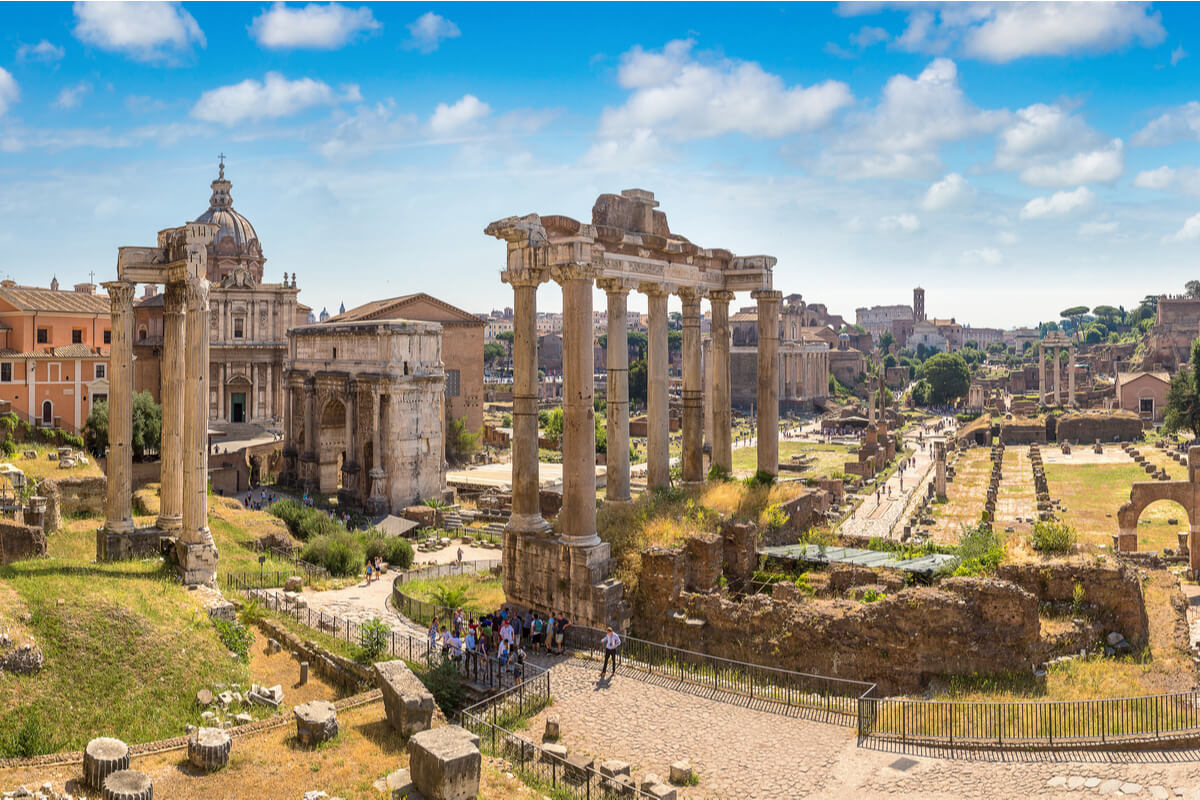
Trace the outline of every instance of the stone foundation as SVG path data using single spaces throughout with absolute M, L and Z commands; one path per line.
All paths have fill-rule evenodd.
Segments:
M 138 528 L 128 533 L 115 533 L 102 528 L 98 529 L 96 535 L 96 545 L 97 561 L 104 562 L 158 556 L 162 551 L 162 540 L 170 534 L 156 527 Z
M 47 500 L 43 525 L 46 533 L 52 533 L 62 528 L 62 520 L 65 515 L 101 516 L 104 512 L 107 481 L 105 477 L 89 477 L 50 478 L 43 481 L 40 490 Z
M 1058 441 L 1089 442 L 1137 441 L 1143 437 L 1143 425 L 1139 416 L 1133 412 L 1123 411 L 1113 411 L 1104 413 L 1074 413 L 1064 415 L 1057 420 L 1056 437 Z
M 565 612 L 572 622 L 602 628 L 609 624 L 624 631 L 630 612 L 623 599 L 624 584 L 609 577 L 612 565 L 609 545 L 605 543 L 590 547 L 569 546 L 555 535 L 524 534 L 509 530 L 503 539 L 503 583 L 508 604 L 545 613 Z
M 6 565 L 17 561 L 46 555 L 46 536 L 42 527 L 24 524 L 8 520 L 0 520 L 0 565 Z

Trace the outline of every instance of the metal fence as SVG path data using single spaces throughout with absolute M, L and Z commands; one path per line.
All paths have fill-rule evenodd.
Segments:
M 532 663 L 517 664 L 512 662 L 501 664 L 495 656 L 485 657 L 476 653 L 454 653 L 434 644 L 430 639 L 411 635 L 390 626 L 384 646 L 390 656 L 433 669 L 448 660 L 466 680 L 487 691 L 497 691 L 520 686 L 545 674 L 547 670 Z M 319 609 L 315 611 L 305 603 L 289 597 L 272 586 L 259 584 L 240 575 L 229 575 L 226 579 L 227 587 L 261 603 L 270 610 L 279 612 L 312 629 L 359 647 L 369 644 L 371 633 L 362 623 Z
M 460 713 L 460 723 L 479 737 L 481 750 L 508 763 L 509 769 L 529 787 L 551 795 L 559 800 L 612 800 L 634 798 L 652 800 L 653 796 L 634 785 L 623 784 L 598 772 L 590 759 L 562 758 L 529 739 L 510 730 L 549 704 L 551 699 L 549 677 L 547 672 L 544 677 L 497 695 Z
M 878 697 L 873 689 L 858 700 L 858 733 L 860 745 L 870 738 L 911 744 L 1020 749 L 1129 744 L 1166 741 L 1200 737 L 1200 692 L 1127 698 L 1068 701 L 990 702 L 928 701 Z
M 425 566 L 403 571 L 393 581 L 394 585 L 413 580 L 434 579 L 485 572 L 501 566 L 501 559 L 486 559 Z

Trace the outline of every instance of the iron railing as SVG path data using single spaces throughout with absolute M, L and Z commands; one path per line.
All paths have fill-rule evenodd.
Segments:
M 858 700 L 858 733 L 860 745 L 869 738 L 912 744 L 1022 749 L 1147 743 L 1200 737 L 1200 692 L 1135 697 L 1072 701 L 981 702 L 967 701 L 932 701 L 877 697 L 873 689 Z
M 585 800 L 627 800 L 631 798 L 652 800 L 653 795 L 642 791 L 636 784 L 621 784 L 597 771 L 593 763 L 585 758 L 577 761 L 569 757 L 565 759 L 509 729 L 547 706 L 551 700 L 549 673 L 466 709 L 460 713 L 460 724 L 479 737 L 481 750 L 494 757 L 504 759 L 511 771 L 530 787 L 560 799 Z
M 386 643 L 389 656 L 431 668 L 449 659 L 465 679 L 491 692 L 519 686 L 544 674 L 547 670 L 532 663 L 517 664 L 510 662 L 502 665 L 495 656 L 483 656 L 477 653 L 451 653 L 425 637 L 417 637 L 390 627 Z M 270 610 L 279 612 L 314 630 L 360 647 L 368 642 L 362 623 L 319 609 L 315 611 L 305 603 L 289 597 L 272 586 L 258 586 L 239 575 L 230 574 L 226 578 L 227 587 L 261 603 Z
M 500 566 L 502 562 L 500 559 L 482 559 L 459 562 L 453 562 L 446 564 L 429 565 L 400 572 L 394 580 L 394 586 L 408 581 L 422 579 L 433 579 L 485 572 Z

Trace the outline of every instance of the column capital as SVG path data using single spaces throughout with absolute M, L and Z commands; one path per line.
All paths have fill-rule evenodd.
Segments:
M 707 295 L 707 290 L 702 287 L 686 286 L 679 288 L 677 292 L 678 295 L 684 303 L 694 303 L 698 305 L 701 299 Z
M 627 295 L 632 291 L 636 290 L 637 286 L 636 282 L 628 279 L 608 277 L 606 278 L 598 278 L 596 281 L 596 286 L 610 295 L 620 294 L 621 295 Z
M 186 296 L 186 290 L 183 282 L 174 281 L 166 284 L 164 288 L 164 314 L 181 314 L 185 312 Z
M 550 268 L 550 277 L 562 286 L 571 281 L 585 281 L 592 282 L 601 275 L 601 270 L 597 267 L 585 263 L 571 262 L 565 264 L 557 265 Z
M 728 303 L 735 299 L 736 294 L 734 291 L 726 289 L 709 290 L 707 296 L 710 302 L 714 304 L 719 303 Z
M 677 288 L 674 284 L 658 282 L 641 282 L 638 286 L 638 291 L 643 294 L 649 297 L 666 296 L 675 293 Z
M 536 287 L 549 280 L 549 270 L 543 267 L 534 268 L 530 267 L 516 268 L 510 267 L 501 272 L 501 281 L 515 287 Z
M 759 289 L 751 292 L 751 297 L 760 303 L 773 301 L 779 303 L 782 299 L 782 293 L 780 290 L 764 289 Z
M 133 282 L 117 280 L 105 282 L 101 284 L 105 289 L 109 297 L 113 310 L 120 312 L 132 312 L 134 294 L 137 287 Z
M 205 279 L 201 277 L 188 279 L 184 284 L 186 306 L 188 311 L 199 312 L 208 310 L 209 282 Z

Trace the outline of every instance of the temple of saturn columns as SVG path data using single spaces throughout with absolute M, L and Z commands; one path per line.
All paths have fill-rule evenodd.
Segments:
M 1046 403 L 1049 391 L 1044 350 L 1050 349 L 1053 368 L 1049 376 L 1053 383 L 1053 406 L 1062 406 L 1061 381 L 1061 358 L 1064 347 L 1069 352 L 1066 368 L 1068 384 L 1067 405 L 1073 407 L 1075 403 L 1075 352 L 1074 345 L 1062 331 L 1050 331 L 1038 344 L 1039 402 Z
M 702 300 L 708 299 L 712 313 L 711 463 L 732 469 L 729 304 L 737 291 L 749 291 L 758 304 L 758 470 L 775 476 L 778 469 L 778 345 L 781 293 L 772 289 L 773 256 L 736 256 L 728 250 L 702 248 L 670 230 L 651 192 L 634 189 L 600 196 L 593 207 L 591 225 L 562 215 L 511 217 L 489 224 L 484 233 L 507 242 L 507 259 L 500 278 L 514 290 L 512 485 L 512 512 L 503 549 L 504 590 L 510 602 L 544 611 L 565 610 L 575 619 L 590 625 L 620 624 L 627 614 L 621 582 L 608 578 L 611 548 L 597 536 L 592 331 L 594 284 L 607 294 L 607 502 L 630 501 L 626 303 L 631 290 L 647 295 L 649 309 L 647 415 L 647 481 L 652 490 L 670 485 L 667 320 L 668 297 L 676 294 L 683 303 L 682 477 L 686 484 L 705 480 L 700 321 Z M 539 501 L 537 398 L 536 290 L 549 279 L 561 285 L 563 299 L 563 501 L 557 534 L 542 516 Z
M 206 277 L 208 247 L 220 228 L 216 224 L 194 222 L 159 232 L 157 247 L 119 247 L 117 280 L 103 283 L 111 302 L 111 346 L 109 371 L 107 485 L 104 526 L 97 532 L 97 559 L 108 560 L 158 551 L 163 538 L 171 542 L 182 580 L 185 585 L 210 584 L 216 579 L 218 553 L 207 525 L 209 366 L 209 283 Z M 132 409 L 133 389 L 134 293 L 138 283 L 165 284 L 163 354 L 162 359 L 161 510 L 154 526 L 136 530 L 132 516 Z

